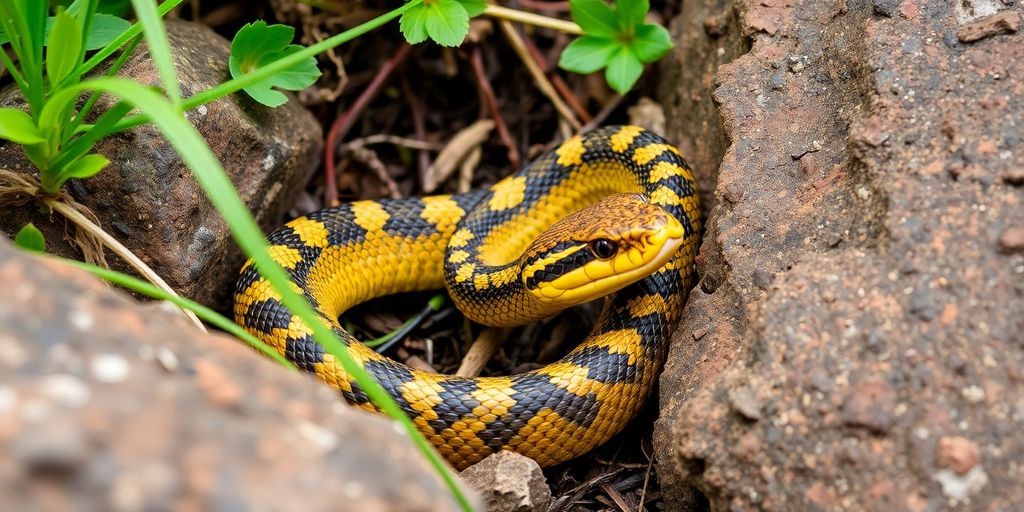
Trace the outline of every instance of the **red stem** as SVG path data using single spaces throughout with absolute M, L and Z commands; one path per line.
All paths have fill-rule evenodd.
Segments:
M 580 118 L 583 123 L 589 122 L 591 117 L 584 107 L 583 107 L 559 74 L 553 72 L 552 67 L 547 59 L 539 51 L 530 38 L 524 36 L 523 40 L 527 49 L 531 55 L 548 77 L 552 84 L 570 107 Z
M 366 88 L 344 114 L 335 119 L 327 135 L 325 143 L 325 205 L 330 206 L 335 206 L 339 204 L 337 187 L 335 179 L 335 151 L 339 141 L 345 137 L 359 115 L 380 90 L 382 85 L 409 53 L 412 47 L 403 42 L 397 52 L 380 69 L 376 75 Z
M 473 46 L 470 56 L 470 60 L 477 82 L 480 93 L 486 104 L 494 121 L 500 137 L 508 150 L 508 158 L 514 169 L 521 169 L 521 162 L 516 146 L 509 133 L 506 125 L 498 107 L 494 92 L 485 74 L 481 53 L 478 46 Z
M 406 74 L 402 73 L 401 82 L 403 93 L 410 108 L 414 129 L 415 139 L 426 142 L 426 133 L 424 107 L 420 97 L 416 95 L 410 84 Z M 430 154 L 428 150 L 422 149 L 418 151 L 418 162 L 419 179 L 421 184 L 425 181 L 428 170 L 431 163 Z

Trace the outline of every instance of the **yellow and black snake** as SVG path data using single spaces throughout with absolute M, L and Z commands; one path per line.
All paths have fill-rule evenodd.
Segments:
M 677 149 L 658 136 L 635 126 L 601 128 L 572 138 L 513 175 L 490 187 L 463 194 L 353 202 L 295 219 L 269 236 L 272 255 L 289 273 L 296 289 L 302 292 L 346 344 L 355 361 L 380 382 L 446 459 L 460 470 L 501 449 L 517 451 L 546 466 L 576 457 L 603 443 L 620 430 L 640 408 L 656 379 L 692 280 L 701 227 L 698 195 L 693 175 Z M 593 331 L 580 345 L 558 361 L 531 372 L 505 377 L 466 378 L 435 374 L 408 367 L 368 349 L 338 325 L 338 316 L 351 306 L 381 295 L 446 287 L 461 310 L 473 320 L 490 325 L 518 324 L 552 315 L 561 308 L 610 293 Z M 308 328 L 283 306 L 266 281 L 247 263 L 235 289 L 235 321 L 296 364 L 341 391 L 348 402 L 373 410 L 366 396 L 333 358 L 314 341 Z

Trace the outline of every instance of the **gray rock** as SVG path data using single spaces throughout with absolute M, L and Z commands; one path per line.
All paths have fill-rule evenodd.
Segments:
M 551 500 L 551 493 L 540 466 L 533 459 L 508 451 L 499 451 L 463 471 L 461 475 L 468 485 L 478 491 L 483 498 L 484 508 L 487 512 L 541 512 L 546 511 Z
M 226 312 L 230 305 L 230 293 L 243 260 L 224 223 L 166 139 L 153 126 L 142 126 L 100 142 L 95 149 L 109 158 L 113 163 L 94 178 L 69 184 L 70 194 L 97 214 L 105 229 L 139 256 L 180 293 Z M 264 229 L 276 227 L 318 160 L 321 143 L 321 128 L 311 114 L 293 100 L 275 110 L 264 107 L 237 93 L 187 113 L 190 120 L 207 141 L 241 195 Z M 182 94 L 187 97 L 217 85 L 230 78 L 228 71 L 229 42 L 205 26 L 181 21 L 169 21 L 167 27 Z M 12 234 L 30 221 L 45 232 L 50 251 L 71 257 L 77 254 L 66 239 L 64 223 L 39 213 L 33 206 L 0 215 L 0 230 Z M 143 43 L 129 59 L 120 74 L 146 84 L 160 84 Z M 16 145 L 0 145 L 0 167 L 29 171 L 33 168 Z M 23 103 L 18 90 L 12 85 L 0 92 L 0 106 L 16 106 Z M 113 104 L 106 96 L 98 104 L 97 111 L 103 111 Z M 117 268 L 125 269 L 116 258 L 108 258 Z
M 296 372 L 286 370 L 225 335 L 202 333 L 183 319 L 158 307 L 144 307 L 79 270 L 13 250 L 6 238 L 0 236 L 0 278 L 5 293 L 0 294 L 0 454 L 0 510 L 289 510 L 430 511 L 459 509 L 443 483 L 407 438 L 386 418 L 346 406 L 335 391 Z
M 692 294 L 660 382 L 662 411 L 654 433 L 657 467 L 667 510 L 1005 510 L 1016 510 L 1024 499 L 1022 463 L 1024 418 L 1019 408 L 1024 392 L 1024 241 L 1024 191 L 1014 177 L 1024 165 L 1019 141 L 1024 115 L 1024 46 L 1019 33 L 991 35 L 968 44 L 948 44 L 960 25 L 950 4 L 941 0 L 866 2 L 765 2 L 757 0 L 706 0 L 684 3 L 677 26 L 723 10 L 738 15 L 711 39 L 699 30 L 687 30 L 665 64 L 665 76 L 689 76 L 661 95 L 672 140 L 707 137 L 707 150 L 726 144 L 717 165 L 716 195 L 725 199 L 712 210 L 698 261 L 702 282 Z M 798 56 L 803 68 L 779 90 L 767 85 L 789 57 Z M 724 64 L 736 40 L 751 42 L 748 52 Z M 703 96 L 711 88 L 719 109 L 696 123 L 689 119 L 715 106 Z M 1022 11 L 1018 3 L 1000 12 L 1014 21 Z M 794 161 L 791 151 L 809 147 L 815 150 Z M 724 135 L 716 140 L 713 127 L 719 120 Z M 892 16 L 876 15 L 878 5 Z

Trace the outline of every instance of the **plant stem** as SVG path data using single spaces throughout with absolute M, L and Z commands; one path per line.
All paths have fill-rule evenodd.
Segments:
M 508 8 L 496 5 L 489 5 L 485 9 L 484 14 L 493 17 L 552 29 L 574 35 L 583 35 L 584 33 L 581 27 L 573 22 Z
M 175 291 L 154 271 L 132 252 L 100 227 L 92 222 L 80 212 L 60 200 L 43 200 L 46 206 L 59 213 L 74 224 L 100 239 L 104 245 L 121 258 L 144 277 L 160 289 L 169 294 L 178 295 Z M 199 319 L 190 311 L 181 308 L 181 313 L 194 322 L 201 330 L 206 331 L 205 327 Z

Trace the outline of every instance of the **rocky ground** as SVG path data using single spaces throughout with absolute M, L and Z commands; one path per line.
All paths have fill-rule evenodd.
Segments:
M 1018 2 L 879 1 L 863 2 L 759 1 L 687 2 L 675 26 L 681 42 L 667 71 L 681 77 L 682 90 L 663 95 L 673 138 L 697 149 L 698 160 L 721 158 L 714 193 L 716 201 L 701 254 L 701 283 L 692 297 L 661 381 L 663 410 L 655 434 L 659 474 L 671 509 L 756 510 L 1014 510 L 1024 499 L 1024 435 L 1024 192 L 1021 172 L 1024 167 L 1024 36 L 1019 32 L 1022 9 Z M 698 114 L 715 106 L 721 115 L 721 129 Z

